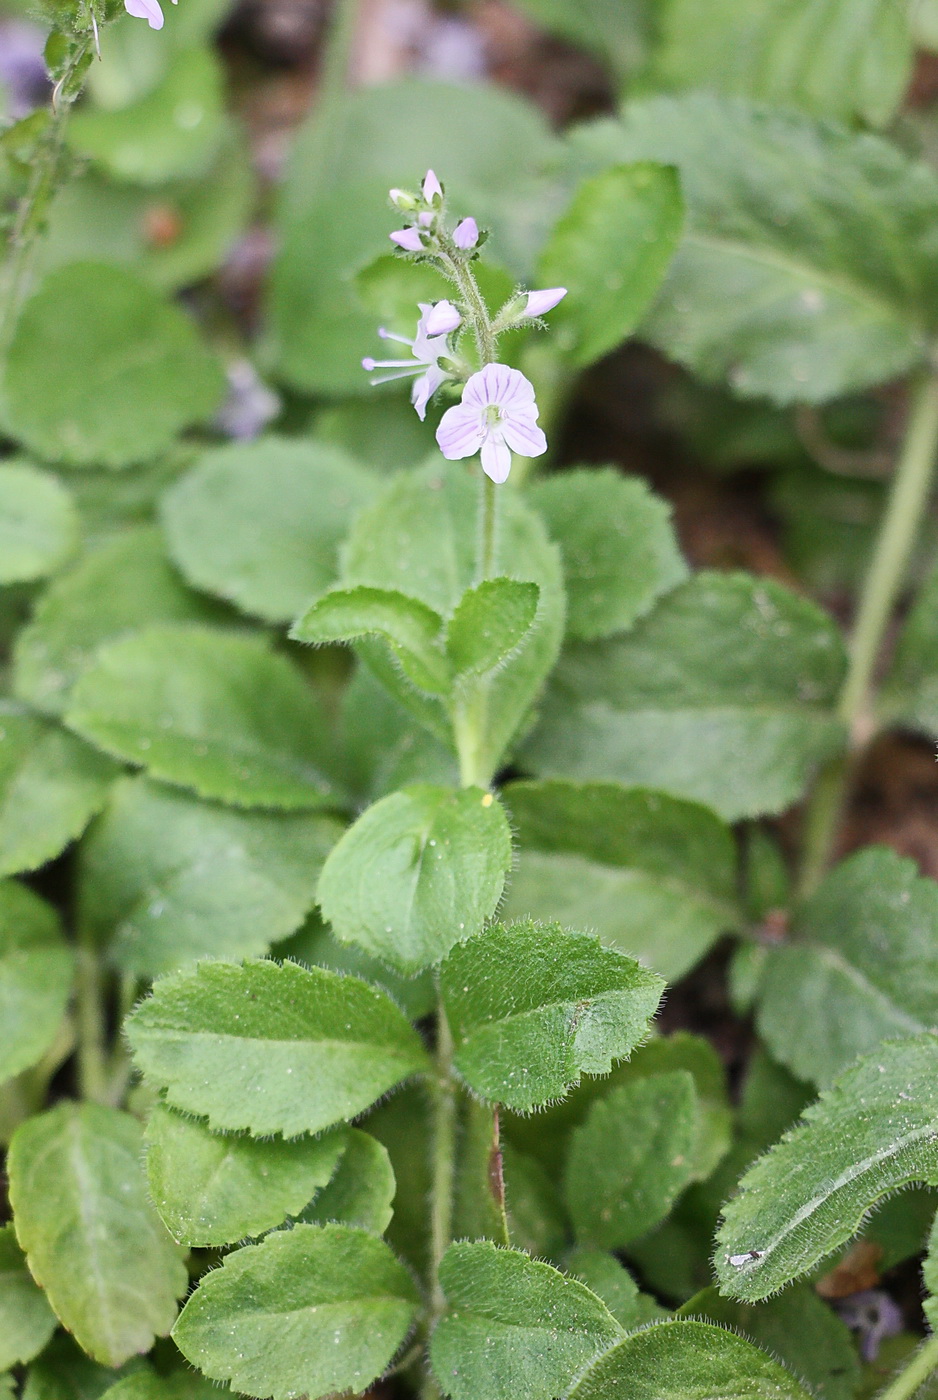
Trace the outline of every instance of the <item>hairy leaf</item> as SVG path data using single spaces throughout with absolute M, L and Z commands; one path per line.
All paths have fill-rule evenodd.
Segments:
M 668 1314 L 650 1295 L 641 1292 L 630 1273 L 613 1254 L 595 1249 L 581 1247 L 573 1250 L 566 1265 L 570 1273 L 581 1280 L 602 1299 L 614 1317 L 625 1330 L 631 1331 Z
M 692 93 L 679 98 L 654 98 L 629 105 L 622 122 L 601 122 L 574 136 L 576 155 L 588 169 L 604 168 L 610 161 L 654 160 L 678 166 L 688 211 L 687 233 L 643 332 L 658 347 L 709 383 L 728 381 L 737 394 L 768 397 L 777 403 L 820 402 L 897 376 L 921 360 L 928 329 L 936 320 L 938 179 L 925 165 L 912 162 L 893 144 L 828 125 L 796 113 L 706 93 Z
M 510 917 L 529 915 L 596 930 L 604 941 L 640 959 L 671 980 L 678 977 L 697 961 L 722 932 L 738 927 L 740 916 L 736 897 L 735 850 L 730 832 L 715 814 L 699 805 L 642 789 L 626 789 L 610 783 L 554 781 L 510 783 L 504 791 L 519 848 L 518 866 L 509 883 L 505 913 Z
M 64 1016 L 72 986 L 73 954 L 63 940 L 58 918 L 54 909 L 25 886 L 11 880 L 0 881 L 0 1023 L 3 1029 L 0 1039 L 0 1083 L 34 1065 L 52 1044 Z
M 871 1207 L 900 1187 L 916 1181 L 938 1186 L 938 1036 L 929 1033 L 886 1043 L 846 1071 L 804 1114 L 798 1124 L 742 1177 L 737 1195 L 724 1207 L 724 1220 L 718 1235 L 716 1265 L 721 1289 L 727 1296 L 750 1302 L 765 1298 L 808 1270 L 855 1234 Z
M 433 694 L 445 694 L 449 686 L 449 668 L 441 647 L 443 620 L 432 608 L 403 592 L 373 587 L 360 586 L 350 589 L 334 589 L 316 600 L 291 629 L 290 635 L 296 640 L 319 644 L 378 636 L 387 642 L 408 678 L 417 686 Z
M 732 1396 L 745 1396 L 747 1400 L 810 1400 L 810 1393 L 781 1365 L 743 1338 L 712 1324 L 681 1319 L 661 1322 L 631 1335 L 598 1359 L 580 1378 L 569 1393 L 571 1400 L 634 1400 L 724 1400 Z
M 441 990 L 455 1045 L 455 1068 L 473 1091 L 485 1099 L 524 1112 L 560 1096 L 584 1074 L 607 1074 L 614 1060 L 624 1058 L 647 1033 L 649 1020 L 658 1008 L 664 981 L 617 951 L 603 948 L 595 937 L 529 921 L 493 927 L 451 951 L 441 971 Z
M 446 634 L 446 650 L 455 674 L 459 677 L 486 674 L 501 665 L 521 643 L 534 623 L 537 611 L 539 592 L 537 584 L 520 582 L 507 578 L 489 578 L 465 591 L 447 625 Z
M 408 977 L 367 953 L 357 945 L 340 943 L 323 922 L 318 910 L 314 910 L 299 931 L 272 951 L 279 960 L 288 959 L 301 964 L 323 967 L 339 973 L 349 973 L 384 990 L 412 1021 L 425 1017 L 435 1009 L 437 998 L 433 972 L 429 969 L 415 977 Z
M 119 770 L 112 761 L 74 736 L 14 703 L 0 700 L 0 876 L 34 870 L 58 856 L 71 841 L 80 835 L 93 815 L 105 804 L 109 788 Z
M 500 804 L 476 787 L 453 791 L 421 784 L 390 795 L 367 810 L 339 841 L 325 862 L 316 897 L 339 939 L 354 942 L 405 972 L 415 972 L 440 960 L 454 944 L 473 936 L 496 910 L 511 862 L 511 832 Z
M 859 1055 L 872 1052 L 883 1039 L 933 1028 L 938 1022 L 938 883 L 918 876 L 916 864 L 884 848 L 870 847 L 840 864 L 796 915 L 791 941 L 771 948 L 760 983 L 758 1029 L 774 1057 L 800 1079 L 826 1086 Z
M 602 1302 L 585 1285 L 524 1254 L 481 1242 L 451 1244 L 440 1267 L 440 1278 L 450 1309 L 436 1328 L 431 1341 L 431 1361 L 441 1388 L 455 1400 L 551 1400 L 565 1392 L 582 1368 L 616 1341 L 623 1331 Z
M 688 577 L 670 522 L 670 508 L 637 477 L 625 477 L 614 468 L 567 470 L 535 483 L 528 497 L 545 518 L 551 538 L 561 546 L 568 603 L 567 635 L 589 640 L 625 631 L 651 608 L 655 600 Z
M 18 633 L 14 645 L 13 687 L 16 696 L 43 711 L 58 715 L 64 711 L 74 681 L 91 665 L 97 646 L 157 621 L 194 622 L 211 620 L 217 609 L 186 588 L 166 558 L 162 538 L 155 528 L 144 526 L 124 531 L 81 558 L 53 582 L 39 600 L 31 621 Z M 108 479 L 109 495 L 113 495 L 113 481 Z
M 218 1387 L 188 1368 L 165 1375 L 143 1370 L 127 1376 L 103 1392 L 99 1400 L 217 1400 Z
M 364 1229 L 381 1236 L 391 1222 L 396 1185 L 394 1173 L 387 1148 L 367 1133 L 353 1127 L 344 1133 L 345 1147 L 334 1174 L 325 1186 L 300 1214 L 301 1221 L 316 1224 L 340 1223 Z
M 387 1366 L 410 1328 L 419 1297 L 408 1273 L 383 1242 L 367 1232 L 340 1225 L 298 1225 L 226 1256 L 223 1267 L 207 1274 L 188 1301 L 174 1329 L 173 1338 L 184 1356 L 208 1376 L 256 1396 L 287 1400 L 302 1394 L 311 1400 L 342 1391 L 362 1392 Z
M 578 366 L 586 366 L 612 350 L 633 333 L 657 293 L 682 234 L 684 211 L 677 171 L 671 166 L 643 162 L 629 165 L 615 165 L 583 181 L 550 234 L 540 256 L 536 280 L 546 286 L 565 286 L 569 293 L 551 315 L 550 326 L 558 347 Z
M 74 689 L 66 718 L 70 727 L 111 753 L 145 767 L 154 777 L 195 790 L 199 795 L 246 807 L 314 808 L 329 804 L 332 791 L 324 774 L 325 722 L 308 687 L 287 659 L 272 652 L 264 640 L 200 627 L 161 624 L 103 646 Z
M 225 387 L 220 367 L 184 313 L 127 270 L 103 263 L 74 263 L 48 274 L 21 311 L 7 358 L 3 387 L 6 427 L 40 457 L 74 466 L 122 467 L 149 459 L 168 447 L 180 429 L 206 419 L 218 405 Z
M 117 1370 L 100 1365 L 86 1356 L 67 1333 L 58 1331 L 40 1356 L 30 1365 L 23 1389 L 23 1400 L 98 1400 L 118 1379 L 139 1373 L 145 1365 L 140 1358 L 134 1357 Z
M 299 927 L 314 901 L 316 879 L 324 858 L 343 828 L 332 818 L 317 814 L 229 810 L 139 777 L 122 779 L 114 789 L 107 809 L 81 848 L 77 893 L 79 920 L 120 967 L 149 978 L 204 957 L 233 959 L 263 952 Z
M 928 1296 L 923 1305 L 926 1316 L 933 1331 L 938 1330 L 938 1215 L 936 1215 L 929 1237 L 926 1256 L 923 1267 L 923 1282 Z
M 8 1167 L 16 1233 L 37 1282 L 43 1287 L 59 1319 L 91 1357 L 112 1367 L 151 1347 L 155 1335 L 166 1335 L 176 1315 L 176 1299 L 185 1292 L 189 1279 L 182 1260 L 147 1198 L 141 1162 L 141 1129 L 134 1117 L 96 1104 L 65 1102 L 19 1126 L 10 1145 Z
M 686 1070 L 651 1075 L 617 1087 L 593 1104 L 584 1123 L 572 1133 L 567 1169 L 566 1194 L 578 1243 L 616 1250 L 647 1233 L 664 1218 L 677 1196 L 694 1176 L 694 1152 L 698 1129 L 698 1107 L 693 1078 Z
M 54 572 L 74 548 L 77 534 L 77 520 L 72 498 L 55 477 L 24 462 L 8 462 L 0 465 L 0 585 L 35 580 Z
M 477 482 L 435 458 L 423 470 L 398 475 L 379 498 L 357 516 L 343 553 L 343 584 L 401 589 L 444 616 L 451 614 L 475 579 Z M 508 660 L 488 681 L 488 723 L 479 763 L 493 772 L 525 721 L 556 658 L 562 637 L 564 604 L 559 552 L 548 540 L 542 521 L 516 493 L 502 494 L 494 573 L 521 582 L 535 583 L 539 590 L 537 611 L 533 625 Z M 447 741 L 450 733 L 449 720 L 437 703 L 398 687 L 398 694 L 420 719 Z M 382 671 L 382 677 L 393 689 L 396 679 Z
M 31 1276 L 24 1255 L 16 1241 L 13 1224 L 0 1227 L 0 1365 L 3 1369 L 29 1361 L 45 1347 L 56 1327 L 56 1319 L 43 1293 Z
M 395 1084 L 427 1067 L 427 1058 L 419 1037 L 386 995 L 355 978 L 286 963 L 253 961 L 243 964 L 205 963 L 159 980 L 150 999 L 140 1005 L 127 1021 L 127 1033 L 142 1073 L 166 1090 L 169 1103 L 182 1110 L 207 1117 L 211 1127 L 222 1130 L 249 1130 L 253 1135 L 315 1133 L 360 1113 Z
M 195 1247 L 229 1244 L 250 1236 L 257 1236 L 282 1224 L 288 1216 L 298 1217 L 316 1193 L 328 1183 L 348 1143 L 342 1129 L 318 1138 L 258 1140 L 242 1136 L 223 1136 L 212 1133 L 204 1124 L 157 1104 L 145 1132 L 146 1170 L 150 1195 L 166 1227 L 177 1241 Z
M 540 724 L 524 748 L 528 764 L 547 776 L 614 780 L 653 787 L 710 805 L 726 819 L 782 810 L 798 798 L 815 766 L 839 750 L 844 733 L 832 710 L 845 668 L 842 640 L 830 616 L 769 579 L 703 572 L 669 594 L 624 638 L 570 646 L 552 678 Z
M 214 449 L 203 454 L 192 471 L 172 487 L 162 501 L 162 515 L 172 557 L 192 584 L 231 601 L 244 610 L 273 622 L 291 622 L 310 600 L 334 583 L 338 573 L 338 546 L 346 534 L 352 514 L 372 496 L 376 481 L 337 447 L 313 441 L 272 437 Z

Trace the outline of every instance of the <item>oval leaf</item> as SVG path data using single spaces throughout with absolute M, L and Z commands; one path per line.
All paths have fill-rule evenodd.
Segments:
M 536 616 L 539 593 L 538 585 L 505 578 L 485 579 L 465 592 L 447 625 L 446 649 L 454 671 L 458 677 L 486 674 L 501 665 L 519 645 L 533 624 Z
M 346 641 L 377 635 L 387 641 L 406 674 L 415 685 L 434 694 L 445 694 L 449 687 L 449 669 L 441 647 L 443 620 L 432 608 L 402 592 L 371 587 L 331 590 L 317 600 L 291 629 L 290 634 L 295 640 L 319 644 Z
M 324 773 L 325 721 L 301 676 L 285 658 L 272 652 L 264 640 L 205 628 L 156 624 L 124 639 L 103 646 L 74 689 L 67 715 L 68 726 L 109 752 L 144 767 L 156 777 L 236 806 L 310 809 L 329 804 L 332 794 Z
M 417 1034 L 386 995 L 356 978 L 290 964 L 255 961 L 242 965 L 208 962 L 159 980 L 152 995 L 127 1020 L 127 1034 L 142 1072 L 165 1090 L 172 1106 L 208 1118 L 211 1126 L 221 1130 L 247 1130 L 256 1135 L 314 1133 L 359 1114 L 396 1083 L 427 1068 L 427 1055 Z
M 141 1163 L 141 1127 L 133 1117 L 95 1104 L 65 1103 L 22 1124 L 14 1135 L 7 1160 L 16 1233 L 35 1279 L 43 1287 L 59 1319 L 91 1357 L 109 1366 L 117 1366 L 135 1353 L 149 1351 L 155 1337 L 168 1333 L 176 1316 L 176 1301 L 189 1285 L 185 1265 L 148 1200 Z
M 503 810 L 491 795 L 475 787 L 456 791 L 420 784 L 389 795 L 367 810 L 339 841 L 326 860 L 316 893 L 324 915 L 341 941 L 353 942 L 404 971 L 415 972 L 440 960 L 453 945 L 476 934 L 496 909 L 511 862 L 511 835 Z
M 564 1094 L 584 1074 L 608 1074 L 614 1060 L 624 1058 L 645 1036 L 664 989 L 664 980 L 615 950 L 604 949 L 595 937 L 528 921 L 492 927 L 450 953 L 441 971 L 441 990 L 455 1045 L 455 1068 L 473 1091 L 484 1098 L 524 1113 Z
M 351 1127 L 344 1134 L 345 1147 L 335 1172 L 331 1179 L 302 1212 L 300 1218 L 303 1222 L 315 1224 L 339 1223 L 358 1227 L 377 1235 L 383 1234 L 391 1221 L 396 1187 L 395 1175 L 386 1147 L 366 1132 Z
M 222 1267 L 206 1274 L 186 1305 L 174 1329 L 173 1338 L 183 1355 L 205 1374 L 257 1397 L 290 1400 L 301 1394 L 311 1399 L 346 1391 L 362 1392 L 384 1371 L 407 1334 L 419 1299 L 410 1275 L 382 1240 L 352 1227 L 298 1225 L 291 1230 L 270 1235 L 262 1243 L 227 1254 Z
M 77 518 L 71 497 L 56 478 L 25 463 L 4 463 L 0 468 L 0 585 L 35 580 L 53 572 L 74 548 L 77 536 Z
M 623 1332 L 602 1301 L 580 1282 L 520 1252 L 481 1242 L 451 1244 L 440 1266 L 440 1280 L 450 1308 L 433 1333 L 430 1350 L 433 1370 L 444 1392 L 455 1400 L 551 1400 L 566 1393 L 573 1378 L 591 1361 L 619 1339 Z
M 25 1257 L 16 1240 L 13 1224 L 0 1227 L 0 1366 L 5 1370 L 14 1365 L 30 1361 L 46 1346 L 58 1322 L 43 1293 L 30 1274 Z
M 67 1009 L 73 977 L 73 953 L 63 940 L 57 914 L 52 907 L 23 885 L 11 880 L 0 882 L 0 1024 L 4 1030 L 0 1039 L 0 1083 L 34 1065 L 52 1044 Z
M 806 1272 L 852 1236 L 875 1203 L 913 1181 L 938 1186 L 938 1036 L 929 1034 L 887 1043 L 849 1069 L 803 1115 L 799 1123 L 742 1177 L 737 1195 L 724 1207 L 724 1219 L 718 1235 L 716 1266 L 722 1292 L 748 1302 L 763 1299 Z

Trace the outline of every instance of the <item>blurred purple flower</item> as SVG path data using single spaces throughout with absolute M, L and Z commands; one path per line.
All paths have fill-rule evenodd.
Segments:
M 24 21 L 11 19 L 0 21 L 0 85 L 6 89 L 8 101 L 7 114 L 13 121 L 23 118 L 48 99 L 49 81 L 43 57 L 46 34 L 39 27 Z
M 847 1327 L 859 1334 L 861 1355 L 865 1361 L 870 1362 L 876 1359 L 882 1341 L 901 1332 L 905 1326 L 902 1311 L 888 1293 L 880 1289 L 867 1289 L 837 1300 L 834 1307 Z

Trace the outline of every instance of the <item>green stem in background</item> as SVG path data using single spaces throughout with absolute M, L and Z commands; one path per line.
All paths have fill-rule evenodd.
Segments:
M 307 208 L 325 192 L 335 189 L 339 173 L 338 166 L 346 130 L 345 102 L 355 41 L 358 30 L 361 0 L 334 0 L 331 20 L 322 54 L 313 145 L 304 164 L 304 203 Z
M 922 1385 L 938 1368 L 938 1336 L 931 1336 L 914 1355 L 911 1361 L 887 1387 L 879 1395 L 878 1400 L 910 1400 Z
M 84 62 L 90 46 L 90 38 L 83 47 L 78 46 L 65 73 L 55 88 L 59 98 L 53 102 L 50 119 L 32 161 L 27 187 L 19 202 L 8 242 L 7 258 L 0 284 L 0 359 L 5 356 L 11 340 L 19 308 L 29 277 L 48 208 L 62 177 L 64 140 L 69 112 L 78 92 L 70 92 L 72 79 Z
M 453 1043 L 441 997 L 438 997 L 436 1028 L 437 1039 L 434 1076 L 431 1081 L 432 1115 L 431 1204 L 429 1282 L 430 1305 L 427 1327 L 429 1335 L 446 1308 L 446 1300 L 439 1279 L 440 1263 L 451 1241 L 456 1160 L 456 1126 L 457 1114 L 456 1089 L 452 1073 Z M 429 1372 L 423 1393 L 426 1400 L 439 1395 L 439 1390 Z
M 800 894 L 809 895 L 820 881 L 830 861 L 858 756 L 868 740 L 872 729 L 871 686 L 883 638 L 905 578 L 910 558 L 927 505 L 938 447 L 938 374 L 923 378 L 914 389 L 905 436 L 890 495 L 860 599 L 850 646 L 848 671 L 838 704 L 838 714 L 849 730 L 849 752 L 822 771 L 806 816 Z
M 77 951 L 76 986 L 76 1012 L 78 1087 L 82 1098 L 101 1103 L 108 1103 L 110 1085 L 106 1049 L 106 1032 L 104 998 L 104 980 L 99 951 L 91 938 L 86 937 L 81 940 Z

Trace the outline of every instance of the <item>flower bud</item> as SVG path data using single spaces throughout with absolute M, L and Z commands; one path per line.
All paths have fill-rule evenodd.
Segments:
M 408 228 L 392 232 L 389 236 L 390 240 L 405 251 L 412 252 L 422 252 L 424 246 L 418 228 Z
M 419 204 L 418 199 L 412 193 L 396 188 L 392 188 L 389 192 L 389 199 L 392 204 L 402 212 L 409 213 L 415 211 Z
M 567 293 L 567 288 L 554 288 L 528 292 L 526 296 L 526 304 L 523 315 L 530 318 L 542 316 L 555 307 Z
M 432 169 L 428 169 L 422 185 L 422 193 L 424 201 L 432 204 L 437 197 L 442 201 L 443 195 L 443 189 L 437 177 Z
M 479 232 L 477 222 L 471 217 L 466 217 L 456 227 L 453 233 L 453 240 L 457 247 L 464 251 L 474 248 L 479 239 Z
M 454 305 L 446 299 L 436 304 L 426 316 L 424 324 L 426 333 L 432 336 L 449 333 L 457 328 L 461 322 L 461 315 Z

